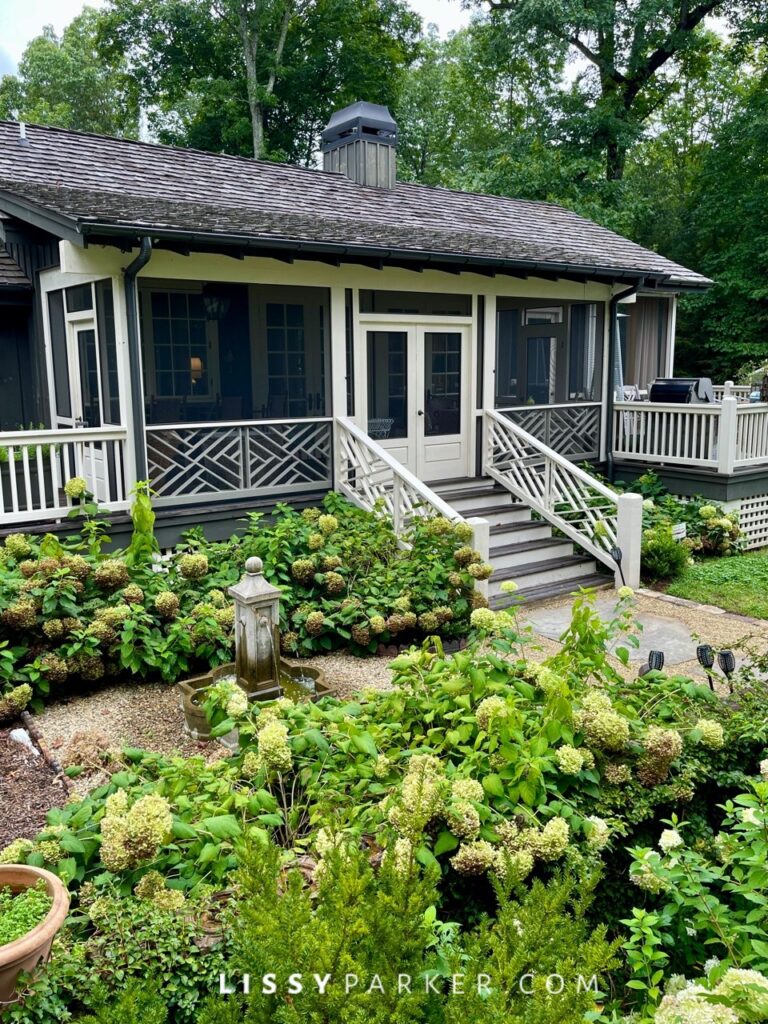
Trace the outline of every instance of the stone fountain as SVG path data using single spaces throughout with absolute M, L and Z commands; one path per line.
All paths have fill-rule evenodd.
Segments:
M 279 629 L 280 607 L 280 591 L 264 578 L 262 559 L 252 556 L 245 563 L 245 573 L 239 583 L 229 588 L 228 592 L 234 601 L 235 661 L 218 667 L 207 673 L 179 682 L 188 733 L 195 739 L 210 739 L 210 727 L 202 707 L 209 687 L 225 678 L 232 678 L 247 693 L 250 701 L 265 701 L 287 696 L 294 700 L 315 699 L 331 690 L 319 669 L 292 666 L 280 657 Z

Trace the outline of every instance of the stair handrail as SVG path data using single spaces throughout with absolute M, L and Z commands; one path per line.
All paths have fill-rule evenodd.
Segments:
M 422 513 L 442 515 L 453 523 L 466 522 L 473 528 L 473 545 L 487 562 L 490 547 L 488 522 L 481 518 L 466 519 L 462 515 L 380 445 L 349 417 L 335 416 L 334 442 L 335 486 L 337 491 L 358 506 L 372 511 L 382 502 L 392 518 L 395 531 L 399 537 L 406 529 L 413 515 Z
M 578 545 L 614 571 L 617 583 L 637 587 L 640 581 L 640 551 L 642 540 L 642 497 L 635 494 L 620 494 L 588 473 L 494 410 L 485 408 L 484 413 L 484 473 L 503 486 Z

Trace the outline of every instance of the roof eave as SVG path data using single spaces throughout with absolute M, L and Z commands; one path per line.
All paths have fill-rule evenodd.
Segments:
M 470 272 L 474 268 L 536 274 L 538 270 L 550 275 L 576 276 L 587 281 L 598 277 L 608 281 L 638 281 L 642 279 L 659 285 L 670 284 L 670 275 L 655 271 L 621 269 L 609 266 L 576 264 L 551 261 L 515 260 L 427 250 L 419 250 L 312 241 L 303 241 L 298 239 L 213 232 L 188 231 L 182 229 L 133 224 L 119 224 L 81 219 L 77 224 L 80 235 L 88 241 L 118 239 L 135 240 L 144 235 L 160 240 L 172 241 L 194 245 L 216 246 L 244 250 L 270 250 L 294 253 L 308 259 L 314 254 L 346 257 L 350 260 L 372 258 L 430 264 L 451 264 Z
M 84 247 L 84 240 L 79 231 L 77 220 L 25 199 L 4 189 L 0 189 L 0 203 L 5 211 L 15 217 L 40 229 L 63 239 L 67 240 L 80 247 Z

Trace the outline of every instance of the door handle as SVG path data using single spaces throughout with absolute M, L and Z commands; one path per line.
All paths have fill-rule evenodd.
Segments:
M 423 416 L 424 414 L 423 410 L 417 410 L 417 415 L 419 416 Z

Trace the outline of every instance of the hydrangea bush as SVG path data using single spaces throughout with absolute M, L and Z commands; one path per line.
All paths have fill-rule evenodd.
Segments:
M 127 677 L 176 679 L 232 660 L 234 610 L 226 590 L 240 579 L 248 556 L 262 557 L 267 578 L 282 590 L 282 646 L 286 654 L 306 656 L 345 647 L 359 654 L 374 652 L 380 644 L 402 644 L 433 634 L 452 639 L 467 634 L 471 612 L 487 603 L 475 586 L 492 571 L 469 545 L 472 529 L 439 517 L 415 522 L 402 548 L 386 515 L 365 512 L 330 494 L 323 509 L 307 509 L 300 513 L 280 505 L 271 524 L 254 514 L 245 532 L 220 543 L 206 543 L 200 530 L 190 531 L 171 558 L 159 560 L 143 533 L 138 557 L 135 543 L 126 551 L 101 554 L 102 535 L 94 552 L 90 533 L 62 540 L 10 534 L 0 546 L 0 700 L 4 684 L 22 681 L 31 686 L 39 700 L 68 687 Z M 143 492 L 137 498 L 143 511 L 148 498 Z
M 762 979 L 768 967 L 768 877 L 765 872 L 768 754 L 765 687 L 750 679 L 725 700 L 690 680 L 656 673 L 628 682 L 608 656 L 619 632 L 632 632 L 631 595 L 623 594 L 613 622 L 602 624 L 588 595 L 578 599 L 559 653 L 538 665 L 524 658 L 528 636 L 516 633 L 514 613 L 474 615 L 475 633 L 466 649 L 449 655 L 435 639 L 394 659 L 394 689 L 296 704 L 287 699 L 244 707 L 241 693 L 224 680 L 207 705 L 215 732 L 239 731 L 240 749 L 215 763 L 126 750 L 108 765 L 109 780 L 86 797 L 50 812 L 47 829 L 32 841 L 18 841 L 0 852 L 0 862 L 23 861 L 53 869 L 68 883 L 75 901 L 75 947 L 101 977 L 109 927 L 121 927 L 119 963 L 147 964 L 147 949 L 188 935 L 199 913 L 210 914 L 217 893 L 240 891 L 235 945 L 282 951 L 281 966 L 300 948 L 321 957 L 320 934 L 337 942 L 367 920 L 380 950 L 386 948 L 380 925 L 401 936 L 390 914 L 407 923 L 418 970 L 434 970 L 444 986 L 456 965 L 494 963 L 503 973 L 591 963 L 614 971 L 604 996 L 567 1001 L 505 1002 L 500 989 L 479 1002 L 437 1004 L 445 1020 L 484 1022 L 483 1009 L 547 1024 L 594 1019 L 720 1024 L 761 1020 Z M 178 1021 L 203 1021 L 194 998 L 215 959 L 162 946 L 155 955 L 183 973 L 177 992 L 163 995 Z M 154 930 L 137 954 L 124 928 L 130 919 Z M 294 1021 L 311 1020 L 298 1001 Z M 231 1020 L 249 1019 L 235 1002 Z M 426 1019 L 401 1007 L 405 1021 Z M 418 906 L 418 927 L 406 907 Z M 245 907 L 273 909 L 255 916 Z

